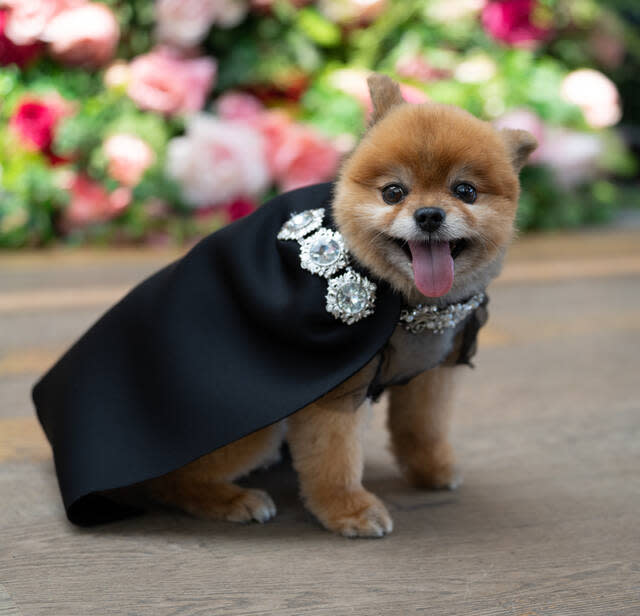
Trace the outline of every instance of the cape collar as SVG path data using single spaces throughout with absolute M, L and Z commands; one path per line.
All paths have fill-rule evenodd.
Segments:
M 322 225 L 327 213 L 324 207 L 300 212 L 294 212 L 282 226 L 277 235 L 277 239 L 287 241 L 292 240 L 297 241 L 300 247 L 300 267 L 329 281 L 325 298 L 327 311 L 337 319 L 350 325 L 372 314 L 375 308 L 376 284 L 352 268 L 353 257 L 349 254 L 340 231 Z M 442 334 L 444 330 L 455 327 L 479 307 L 485 298 L 484 293 L 478 293 L 467 300 L 442 307 L 419 304 L 414 307 L 405 307 L 401 312 L 399 320 L 406 330 L 412 333 L 419 333 L 427 330 L 433 333 Z

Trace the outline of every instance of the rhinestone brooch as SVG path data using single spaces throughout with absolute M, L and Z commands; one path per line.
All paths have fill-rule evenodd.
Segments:
M 406 308 L 401 311 L 400 322 L 403 323 L 404 328 L 412 333 L 420 333 L 427 330 L 433 333 L 440 334 L 444 333 L 444 330 L 455 327 L 480 306 L 485 297 L 484 293 L 478 293 L 465 302 L 457 303 L 441 308 L 431 305 L 424 305 L 420 304 L 413 308 Z
M 301 251 L 300 255 L 301 267 L 315 274 L 328 278 L 348 265 L 348 257 L 343 238 L 339 232 L 335 232 L 324 228 L 321 228 L 310 236 L 300 242 Z
M 326 310 L 347 324 L 351 324 L 373 313 L 376 285 L 350 268 L 342 274 L 329 280 L 328 291 L 326 297 Z
M 297 240 L 302 238 L 312 231 L 318 229 L 322 224 L 325 213 L 324 207 L 319 209 L 309 210 L 292 214 L 289 220 L 284 223 L 277 236 L 279 240 Z
M 277 236 L 280 240 L 297 240 L 300 247 L 300 264 L 302 268 L 316 275 L 328 279 L 328 288 L 326 296 L 326 310 L 336 318 L 350 325 L 372 314 L 375 302 L 376 285 L 365 277 L 348 267 L 349 257 L 342 235 L 338 232 L 322 226 L 325 210 L 321 208 L 292 214 L 291 218 L 284 223 Z M 335 276 L 344 269 L 342 274 Z

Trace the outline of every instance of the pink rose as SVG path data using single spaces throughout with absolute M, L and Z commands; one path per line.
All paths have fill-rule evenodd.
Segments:
M 537 5 L 537 0 L 498 0 L 487 3 L 482 12 L 482 20 L 485 30 L 495 39 L 519 47 L 534 47 L 540 42 L 548 38 L 550 34 L 550 28 L 545 25 L 545 27 L 535 23 L 534 16 Z
M 8 12 L 4 10 L 0 10 L 0 66 L 6 66 L 11 64 L 15 64 L 20 67 L 24 66 L 39 55 L 42 47 L 40 43 L 33 43 L 25 45 L 17 45 L 5 34 L 6 23 L 8 19 Z
M 61 118 L 70 113 L 71 105 L 56 95 L 45 99 L 25 99 L 20 102 L 9 122 L 10 129 L 18 135 L 23 145 L 28 148 L 39 150 L 47 154 L 51 153 L 50 149 L 54 138 L 56 125 Z
M 131 190 L 122 186 L 110 193 L 100 184 L 86 176 L 80 174 L 73 177 L 67 188 L 70 194 L 70 201 L 63 213 L 62 226 L 67 231 L 78 228 L 82 228 L 92 224 L 104 222 L 116 217 L 124 211 L 131 201 Z
M 49 50 L 52 55 L 65 64 L 83 66 L 89 68 L 98 68 L 108 63 L 114 55 L 119 38 L 119 26 L 111 9 L 104 4 L 96 3 L 89 3 L 84 5 L 62 11 L 49 22 L 42 33 L 41 39 L 49 43 Z
M 216 100 L 216 111 L 221 118 L 227 120 L 252 120 L 257 118 L 263 111 L 264 107 L 260 101 L 255 97 L 247 93 L 228 91 Z
M 183 58 L 165 48 L 157 48 L 149 53 L 139 56 L 132 61 L 130 68 L 128 94 L 140 108 L 167 114 L 201 110 L 206 97 L 213 85 L 216 72 L 216 63 L 213 59 L 205 57 L 192 59 Z
M 293 123 L 283 112 L 274 111 L 263 114 L 257 124 L 265 138 L 267 146 L 267 160 L 272 174 L 281 189 L 285 191 L 330 179 L 336 172 L 340 155 L 336 148 L 327 140 L 308 127 Z
M 167 154 L 167 174 L 181 185 L 183 197 L 187 203 L 197 208 L 226 204 L 239 197 L 251 197 L 259 195 L 266 189 L 269 183 L 269 172 L 266 164 L 263 139 L 255 128 L 236 122 L 226 122 L 206 114 L 196 114 L 188 119 L 186 136 L 175 138 L 169 143 Z
M 276 170 L 275 161 L 279 150 L 281 149 L 288 137 L 288 133 L 292 126 L 293 122 L 287 114 L 281 111 L 268 111 L 255 118 L 253 125 L 259 130 L 263 137 L 265 142 L 265 151 L 267 160 L 272 173 L 275 174 Z
M 132 187 L 138 184 L 145 172 L 155 161 L 155 154 L 149 145 L 137 136 L 126 134 L 116 134 L 109 137 L 105 142 L 103 147 L 108 163 L 108 172 L 111 177 L 126 186 Z
M 275 177 L 282 189 L 286 191 L 331 179 L 336 172 L 339 160 L 339 154 L 330 142 L 319 135 L 314 131 L 305 127 L 297 126 L 289 132 L 288 137 L 278 151 L 274 161 Z
M 4 0 L 3 4 L 9 8 L 9 18 L 6 24 L 6 36 L 17 45 L 25 45 L 37 42 L 40 38 L 50 20 L 63 10 L 84 4 L 85 0 Z

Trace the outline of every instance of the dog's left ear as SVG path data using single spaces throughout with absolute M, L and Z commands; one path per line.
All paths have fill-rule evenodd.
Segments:
M 367 81 L 369 88 L 370 95 L 373 106 L 373 112 L 370 121 L 371 126 L 377 122 L 394 106 L 404 103 L 398 84 L 389 77 L 385 75 L 374 73 L 368 77 Z
M 501 129 L 500 135 L 505 143 L 511 159 L 512 165 L 518 173 L 526 163 L 532 152 L 536 149 L 538 145 L 537 141 L 533 135 L 525 130 L 513 129 Z

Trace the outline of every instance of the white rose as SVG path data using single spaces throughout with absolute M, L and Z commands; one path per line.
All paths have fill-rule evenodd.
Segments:
M 621 111 L 618 92 L 613 82 L 603 74 L 593 69 L 579 69 L 568 74 L 563 81 L 561 91 L 564 99 L 580 107 L 588 124 L 595 128 L 600 128 L 614 125 L 621 119 Z
M 220 121 L 212 116 L 197 113 L 188 120 L 187 135 L 172 140 L 169 144 L 167 155 L 167 174 L 180 183 L 184 200 L 196 208 L 224 204 L 239 196 L 251 197 L 258 195 L 266 189 L 270 180 L 265 155 L 263 138 L 255 130 L 237 123 Z
M 156 35 L 159 41 L 185 48 L 189 48 L 198 44 L 203 40 L 214 23 L 222 27 L 232 27 L 238 24 L 246 15 L 248 10 L 248 0 L 156 0 L 155 9 L 157 26 Z

